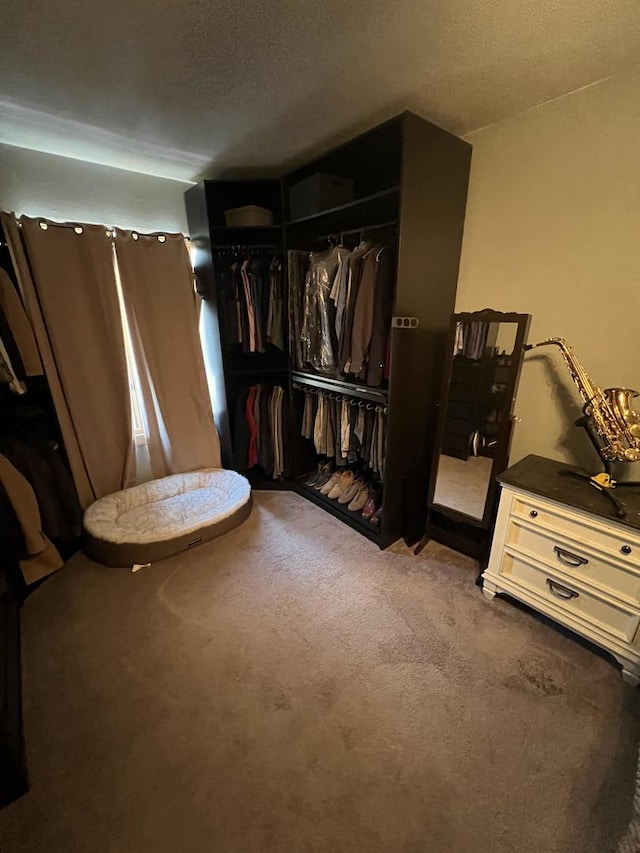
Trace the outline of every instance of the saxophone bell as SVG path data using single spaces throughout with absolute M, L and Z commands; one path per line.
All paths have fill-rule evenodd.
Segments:
M 634 398 L 640 396 L 640 392 L 632 389 L 622 388 L 606 388 L 604 393 L 610 406 L 622 428 L 626 428 L 634 438 L 640 438 L 640 415 L 633 409 L 632 400 Z

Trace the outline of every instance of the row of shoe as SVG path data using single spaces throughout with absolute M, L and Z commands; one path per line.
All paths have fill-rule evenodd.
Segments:
M 349 510 L 360 513 L 373 524 L 379 524 L 382 510 L 380 489 L 357 475 L 352 470 L 345 468 L 334 469 L 332 461 L 320 462 L 315 470 L 305 481 L 308 486 L 312 487 L 330 499 L 335 500 L 342 505 L 346 505 Z

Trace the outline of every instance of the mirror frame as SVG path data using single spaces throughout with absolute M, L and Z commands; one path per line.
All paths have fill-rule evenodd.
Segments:
M 455 313 L 451 319 L 446 347 L 447 354 L 441 392 L 427 498 L 428 513 L 426 537 L 435 539 L 473 556 L 478 556 L 482 548 L 481 544 L 486 537 L 482 535 L 493 526 L 497 504 L 498 484 L 496 477 L 507 468 L 514 420 L 513 409 L 525 352 L 524 348 L 530 327 L 531 315 L 527 314 L 499 312 L 488 308 L 480 311 Z M 502 420 L 497 436 L 497 448 L 493 459 L 482 519 L 474 517 L 453 508 L 434 502 L 440 450 L 444 433 L 450 382 L 453 366 L 456 327 L 459 322 L 509 323 L 517 326 L 512 358 L 512 369 L 505 393 L 505 400 L 502 411 Z M 467 539 L 468 548 L 460 547 L 454 541 Z

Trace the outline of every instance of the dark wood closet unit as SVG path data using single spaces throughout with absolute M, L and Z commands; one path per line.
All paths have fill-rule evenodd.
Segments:
M 228 246 L 272 246 L 287 250 L 321 251 L 331 240 L 352 247 L 362 238 L 382 236 L 392 248 L 395 280 L 389 347 L 388 378 L 375 387 L 337 370 L 326 372 L 297 365 L 290 346 L 286 361 L 274 361 L 274 354 L 229 354 L 222 343 L 208 358 L 224 389 L 217 413 L 225 466 L 233 460 L 233 445 L 228 413 L 230 400 L 239 382 L 260 381 L 262 377 L 276 377 L 281 384 L 287 383 L 290 405 L 291 475 L 282 485 L 296 490 L 384 548 L 400 537 L 413 544 L 424 533 L 427 504 L 427 489 L 448 329 L 454 308 L 471 154 L 470 145 L 407 111 L 285 175 L 280 181 L 205 181 L 185 193 L 191 239 L 196 249 L 194 264 L 199 285 L 213 314 L 219 317 L 215 267 L 217 253 Z M 381 521 L 377 527 L 305 484 L 305 475 L 315 466 L 316 454 L 312 443 L 300 434 L 304 389 L 320 390 L 386 408 L 386 454 Z M 276 214 L 274 227 L 225 228 L 224 210 L 251 204 L 268 208 Z M 342 196 L 342 203 L 330 203 L 331 192 L 323 193 L 322 176 L 330 176 Z
M 286 347 L 283 353 L 268 345 L 264 353 L 244 353 L 238 347 L 226 344 L 221 328 L 221 294 L 216 283 L 216 264 L 223 253 L 253 248 L 257 251 L 278 253 L 284 261 L 284 239 L 282 221 L 281 181 L 277 180 L 207 180 L 186 191 L 185 197 L 198 291 L 206 301 L 203 308 L 210 315 L 204 319 L 213 327 L 214 334 L 207 336 L 207 356 L 210 368 L 216 377 L 217 393 L 216 417 L 221 443 L 222 464 L 228 468 L 235 468 L 232 435 L 233 401 L 237 393 L 245 386 L 261 377 L 288 384 L 289 364 Z M 225 210 L 246 206 L 256 205 L 272 211 L 275 223 L 271 226 L 225 226 Z M 260 479 L 256 477 L 256 484 L 264 485 Z

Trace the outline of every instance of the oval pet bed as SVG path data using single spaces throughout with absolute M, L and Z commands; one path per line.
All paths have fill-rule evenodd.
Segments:
M 251 490 L 248 481 L 236 472 L 220 469 L 204 469 L 199 471 L 172 475 L 114 493 L 98 500 L 87 509 L 84 515 L 84 551 L 93 559 L 108 566 L 120 567 L 151 563 L 188 549 L 231 530 L 247 518 L 251 510 Z

